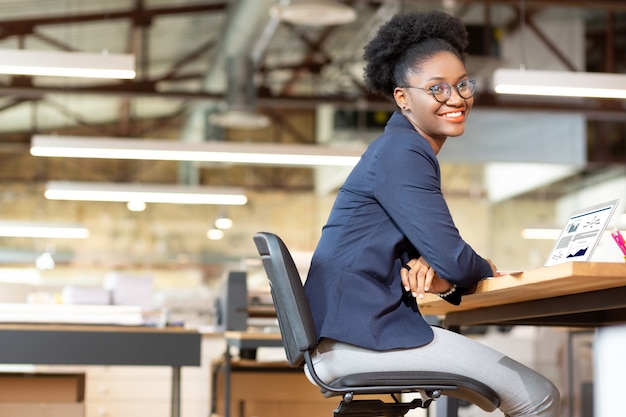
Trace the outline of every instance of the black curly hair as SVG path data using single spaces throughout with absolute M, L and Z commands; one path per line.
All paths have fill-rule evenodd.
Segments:
M 365 46 L 363 57 L 367 63 L 364 69 L 365 82 L 367 89 L 374 93 L 379 93 L 393 100 L 393 92 L 396 87 L 407 85 L 406 76 L 411 72 L 415 73 L 423 62 L 439 52 L 448 51 L 458 56 L 461 61 L 465 62 L 465 49 L 469 43 L 466 29 L 461 20 L 443 12 L 437 11 L 415 12 L 397 15 L 380 27 L 375 37 Z

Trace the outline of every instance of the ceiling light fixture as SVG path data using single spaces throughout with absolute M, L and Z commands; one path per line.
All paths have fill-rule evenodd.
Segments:
M 336 1 L 324 0 L 318 0 L 314 1 L 308 0 L 292 0 L 286 4 L 282 2 L 271 7 L 270 12 L 270 16 L 295 25 L 316 26 L 321 26 L 340 25 L 350 23 L 357 19 L 356 11 L 351 7 Z
M 82 239 L 89 237 L 89 230 L 83 226 L 72 224 L 60 224 L 39 222 L 2 221 L 0 224 L 0 236 L 5 237 L 21 237 L 44 238 L 55 238 Z
M 241 189 L 234 188 L 167 185 L 107 183 L 50 181 L 46 184 L 45 197 L 52 200 L 95 201 L 122 202 L 141 201 L 145 203 L 198 204 L 237 205 L 243 205 L 247 204 L 247 198 Z
M 207 231 L 207 238 L 211 240 L 221 240 L 224 236 L 224 231 L 220 229 L 212 228 Z
M 232 228 L 233 224 L 233 220 L 226 215 L 224 214 L 220 216 L 215 220 L 214 224 L 217 229 L 226 230 Z
M 527 70 L 523 69 L 495 69 L 493 76 L 493 84 L 495 92 L 501 94 L 532 95 L 572 97 L 586 97 L 620 99 L 626 99 L 626 74 L 580 72 Z
M 364 148 L 352 149 L 313 145 L 230 142 L 210 142 L 196 143 L 166 140 L 151 140 L 81 137 L 46 136 L 34 135 L 31 142 L 31 154 L 36 156 L 82 158 L 160 160 L 202 162 L 220 162 L 238 164 L 253 164 L 299 166 L 355 166 Z
M 262 129 L 268 127 L 270 124 L 270 120 L 267 116 L 257 113 L 252 110 L 248 110 L 244 109 L 240 110 L 231 109 L 220 113 L 214 113 L 208 116 L 209 123 L 224 128 L 253 129 Z
M 90 53 L 55 51 L 9 50 L 0 50 L 0 73 L 16 75 L 47 76 L 120 79 L 135 79 L 135 55 L 128 54 Z

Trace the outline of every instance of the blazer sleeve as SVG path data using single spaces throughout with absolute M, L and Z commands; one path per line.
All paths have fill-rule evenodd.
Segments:
M 417 251 L 424 257 L 440 276 L 456 284 L 459 288 L 458 293 L 450 296 L 448 301 L 452 302 L 466 289 L 470 288 L 479 280 L 493 274 L 489 263 L 475 252 L 461 237 L 454 223 L 441 191 L 439 166 L 436 156 L 425 139 L 415 133 L 396 136 L 378 151 L 375 172 L 375 192 L 376 198 Z

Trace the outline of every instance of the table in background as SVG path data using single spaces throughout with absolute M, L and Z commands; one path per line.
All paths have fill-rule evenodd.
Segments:
M 270 333 L 239 331 L 226 331 L 224 335 L 226 342 L 226 348 L 224 358 L 224 417 L 230 417 L 231 413 L 230 407 L 231 389 L 231 373 L 232 361 L 231 348 L 237 348 L 241 350 L 257 349 L 261 347 L 283 347 L 281 335 L 278 333 Z
M 125 326 L 21 324 L 0 324 L 0 363 L 5 364 L 74 365 L 130 365 L 167 366 L 172 368 L 172 386 L 171 413 L 172 417 L 180 417 L 180 372 L 182 366 L 200 366 L 201 344 L 201 336 L 198 332 L 175 328 L 160 328 Z

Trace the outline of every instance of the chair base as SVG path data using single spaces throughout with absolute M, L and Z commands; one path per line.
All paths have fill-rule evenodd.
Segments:
M 404 403 L 384 402 L 380 400 L 356 400 L 348 402 L 342 400 L 339 405 L 334 411 L 334 416 L 370 417 L 403 417 L 411 410 L 417 408 L 428 408 L 433 399 L 429 399 L 423 402 L 421 399 L 415 399 L 408 403 Z

